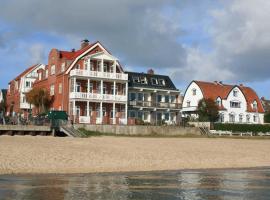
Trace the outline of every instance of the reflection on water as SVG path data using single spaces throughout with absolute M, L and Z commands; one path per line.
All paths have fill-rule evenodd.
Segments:
M 149 172 L 127 173 L 86 174 L 72 175 L 40 175 L 36 176 L 32 175 L 18 176 L 0 176 L 0 199 L 8 199 L 13 200 L 17 199 L 38 200 L 46 200 L 50 199 L 57 200 L 63 199 L 67 200 L 88 199 L 119 199 L 123 200 L 138 199 L 181 199 L 185 200 L 208 199 L 218 200 L 247 199 L 270 199 L 270 169 L 245 169 L 241 170 L 206 170 Z

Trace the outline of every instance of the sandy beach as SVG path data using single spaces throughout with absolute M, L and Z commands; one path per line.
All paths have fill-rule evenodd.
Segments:
M 270 166 L 270 158 L 269 154 L 270 146 L 270 140 L 225 139 L 191 138 L 146 138 L 124 137 L 93 137 L 84 139 L 68 138 L 61 138 L 34 136 L 0 136 L 0 174 L 21 173 L 79 173 L 102 172 L 135 171 L 170 170 L 187 169 L 224 168 L 263 167 Z

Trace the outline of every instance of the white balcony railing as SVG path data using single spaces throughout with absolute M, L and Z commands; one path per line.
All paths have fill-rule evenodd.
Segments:
M 109 94 L 105 94 L 91 93 L 75 92 L 71 92 L 70 94 L 70 98 L 73 99 L 84 99 L 106 101 L 111 101 L 122 102 L 127 101 L 127 96 L 123 95 L 114 95 L 116 96 Z
M 75 76 L 90 77 L 94 77 L 108 79 L 124 80 L 128 80 L 128 74 L 120 73 L 113 73 L 107 72 L 93 71 L 77 69 L 73 69 L 75 70 L 71 70 L 70 75 L 71 76 Z
M 84 116 L 79 116 L 79 123 L 90 123 L 90 117 Z
M 30 104 L 26 103 L 20 103 L 20 109 L 30 109 Z M 32 105 L 32 107 L 33 107 L 33 106 Z

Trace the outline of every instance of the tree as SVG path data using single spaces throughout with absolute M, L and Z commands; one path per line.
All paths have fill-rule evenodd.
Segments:
M 38 112 L 38 113 L 42 113 L 46 111 L 50 106 L 52 102 L 53 99 L 51 97 L 47 89 L 41 88 L 34 88 L 26 94 L 26 100 L 31 106 L 31 104 L 35 106 L 37 108 Z
M 218 120 L 219 116 L 218 107 L 215 101 L 211 99 L 202 99 L 199 101 L 198 108 L 199 121 L 207 121 L 214 122 Z
M 266 123 L 270 123 L 270 112 L 268 112 L 264 114 L 264 122 Z

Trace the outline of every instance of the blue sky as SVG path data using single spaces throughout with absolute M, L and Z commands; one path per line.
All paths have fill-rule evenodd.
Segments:
M 270 97 L 269 59 L 270 47 L 270 24 L 267 20 L 270 16 L 270 3 L 263 0 L 256 1 L 252 0 L 204 0 L 200 1 L 194 0 L 147 0 L 128 1 L 122 0 L 106 1 L 98 0 L 56 1 L 50 0 L 39 2 L 32 0 L 21 1 L 17 0 L 2 0 L 0 10 L 0 88 L 6 88 L 9 81 L 15 77 L 26 68 L 37 63 L 47 63 L 47 57 L 51 48 L 67 50 L 74 48 L 78 49 L 82 39 L 87 38 L 92 42 L 99 40 L 116 56 L 127 70 L 142 71 L 146 72 L 149 68 L 153 68 L 156 72 L 170 75 L 178 88 L 184 92 L 189 82 L 195 79 L 209 81 L 219 80 L 227 83 L 236 84 L 243 83 L 254 88 L 260 96 Z

